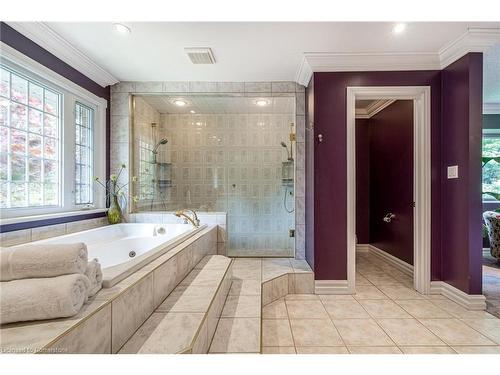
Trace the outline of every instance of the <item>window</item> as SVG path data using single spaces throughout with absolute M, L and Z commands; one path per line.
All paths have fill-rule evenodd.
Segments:
M 2 59 L 0 65 L 0 217 L 4 223 L 23 221 L 28 217 L 40 215 L 60 215 L 91 208 L 98 209 L 105 209 L 105 192 L 95 186 L 93 178 L 105 179 L 106 152 L 105 147 L 105 118 L 106 100 L 98 97 L 47 68 L 35 62 L 8 46 L 2 44 Z
M 60 202 L 60 108 L 61 94 L 35 82 L 8 69 L 2 67 L 0 71 L 1 80 L 0 89 L 0 156 L 1 172 L 0 207 L 5 208 L 47 206 L 57 206 Z
M 92 160 L 93 150 L 92 146 L 93 132 L 92 128 L 93 120 L 93 109 L 77 102 L 75 106 L 75 193 L 75 203 L 78 205 L 88 205 L 93 203 L 92 191 L 93 177 L 93 164 Z
M 154 199 L 154 185 L 152 182 L 155 178 L 154 170 L 154 166 L 151 162 L 151 157 L 153 149 L 153 145 L 140 139 L 139 144 L 139 156 L 140 154 L 139 163 L 139 200 L 143 201 L 146 200 L 150 200 Z
M 487 192 L 500 193 L 500 163 L 493 160 L 483 166 L 482 171 L 482 191 Z M 500 156 L 500 131 L 498 130 L 485 129 L 483 132 L 482 155 L 484 157 L 496 157 Z M 488 195 L 483 195 L 483 201 L 493 201 L 496 199 Z

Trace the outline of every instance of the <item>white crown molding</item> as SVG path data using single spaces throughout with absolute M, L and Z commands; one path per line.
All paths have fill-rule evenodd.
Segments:
M 357 119 L 368 119 L 372 117 L 386 108 L 390 105 L 396 101 L 392 99 L 380 99 L 382 100 L 377 100 L 371 103 L 370 104 L 370 105 L 365 108 L 357 108 L 355 111 L 355 115 Z
M 486 299 L 484 295 L 471 295 L 464 292 L 456 288 L 445 282 L 441 281 L 431 281 L 430 294 L 440 294 L 446 297 L 460 305 L 465 308 L 469 310 L 486 310 Z
M 302 85 L 307 86 L 311 77 L 314 72 L 336 72 L 359 71 L 394 71 L 417 70 L 441 70 L 466 54 L 472 52 L 484 52 L 500 40 L 500 28 L 490 28 L 486 29 L 476 28 L 470 28 L 465 33 L 436 52 L 372 53 L 337 53 L 323 52 L 319 53 L 305 52 L 296 76 L 296 81 Z
M 296 78 L 295 81 L 300 84 L 306 87 L 307 87 L 310 81 L 313 74 L 313 71 L 307 60 L 307 56 L 304 55 L 304 56 L 301 62 L 298 70 L 296 74 Z
M 483 103 L 483 114 L 500 114 L 500 103 Z
M 118 81 L 114 76 L 102 68 L 94 62 L 87 56 L 76 48 L 53 30 L 46 24 L 42 22 L 7 22 L 11 27 L 77 70 L 95 82 L 103 87 L 117 83 Z
M 500 29 L 487 28 L 483 29 L 479 28 L 469 28 L 463 35 L 441 48 L 438 53 L 440 61 L 440 69 L 443 69 L 468 53 L 475 52 L 484 52 L 494 45 L 496 43 L 500 42 Z

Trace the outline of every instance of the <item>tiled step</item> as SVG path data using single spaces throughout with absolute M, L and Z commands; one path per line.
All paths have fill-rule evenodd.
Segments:
M 219 255 L 205 256 L 163 302 L 123 347 L 119 353 L 159 353 L 163 354 L 184 353 L 207 353 L 218 323 L 228 293 L 231 286 L 231 273 L 232 259 Z

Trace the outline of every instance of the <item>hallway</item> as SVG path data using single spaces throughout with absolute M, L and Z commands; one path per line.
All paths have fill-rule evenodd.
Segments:
M 357 295 L 289 295 L 264 307 L 262 312 L 263 322 L 262 353 L 318 353 L 355 354 L 376 353 L 435 354 L 470 353 L 500 353 L 500 320 L 485 311 L 468 311 L 445 297 L 440 295 L 422 296 L 411 288 L 412 282 L 411 278 L 395 269 L 390 265 L 367 253 L 357 253 Z

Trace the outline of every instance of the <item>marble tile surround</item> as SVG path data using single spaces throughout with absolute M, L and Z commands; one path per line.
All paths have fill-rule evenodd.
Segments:
M 295 119 L 297 139 L 296 166 L 295 210 L 295 259 L 305 259 L 305 214 L 304 210 L 305 198 L 305 155 L 304 151 L 305 129 L 305 88 L 293 82 L 186 82 L 121 82 L 111 87 L 111 170 L 117 169 L 121 163 L 132 164 L 129 140 L 131 119 L 130 113 L 131 95 L 138 94 L 159 94 L 163 93 L 184 95 L 189 94 L 227 94 L 251 96 L 290 96 L 295 97 Z M 125 182 L 129 180 L 128 172 L 122 175 Z
M 50 225 L 34 228 L 8 232 L 0 233 L 0 245 L 3 247 L 7 247 L 40 240 L 72 233 L 91 229 L 103 226 L 108 225 L 108 221 L 106 217 L 101 217 L 99 218 L 83 220 L 60 224 Z
M 37 352 L 58 353 L 116 353 L 120 348 L 151 314 L 157 306 L 185 277 L 206 254 L 217 254 L 217 227 L 212 225 L 191 237 L 184 242 L 145 266 L 111 288 L 103 289 L 94 297 L 87 302 L 79 313 L 73 317 L 38 322 L 16 323 L 4 325 L 0 328 L 1 343 L 0 352 L 10 352 L 33 353 Z M 175 272 L 171 272 L 171 266 L 175 266 Z

